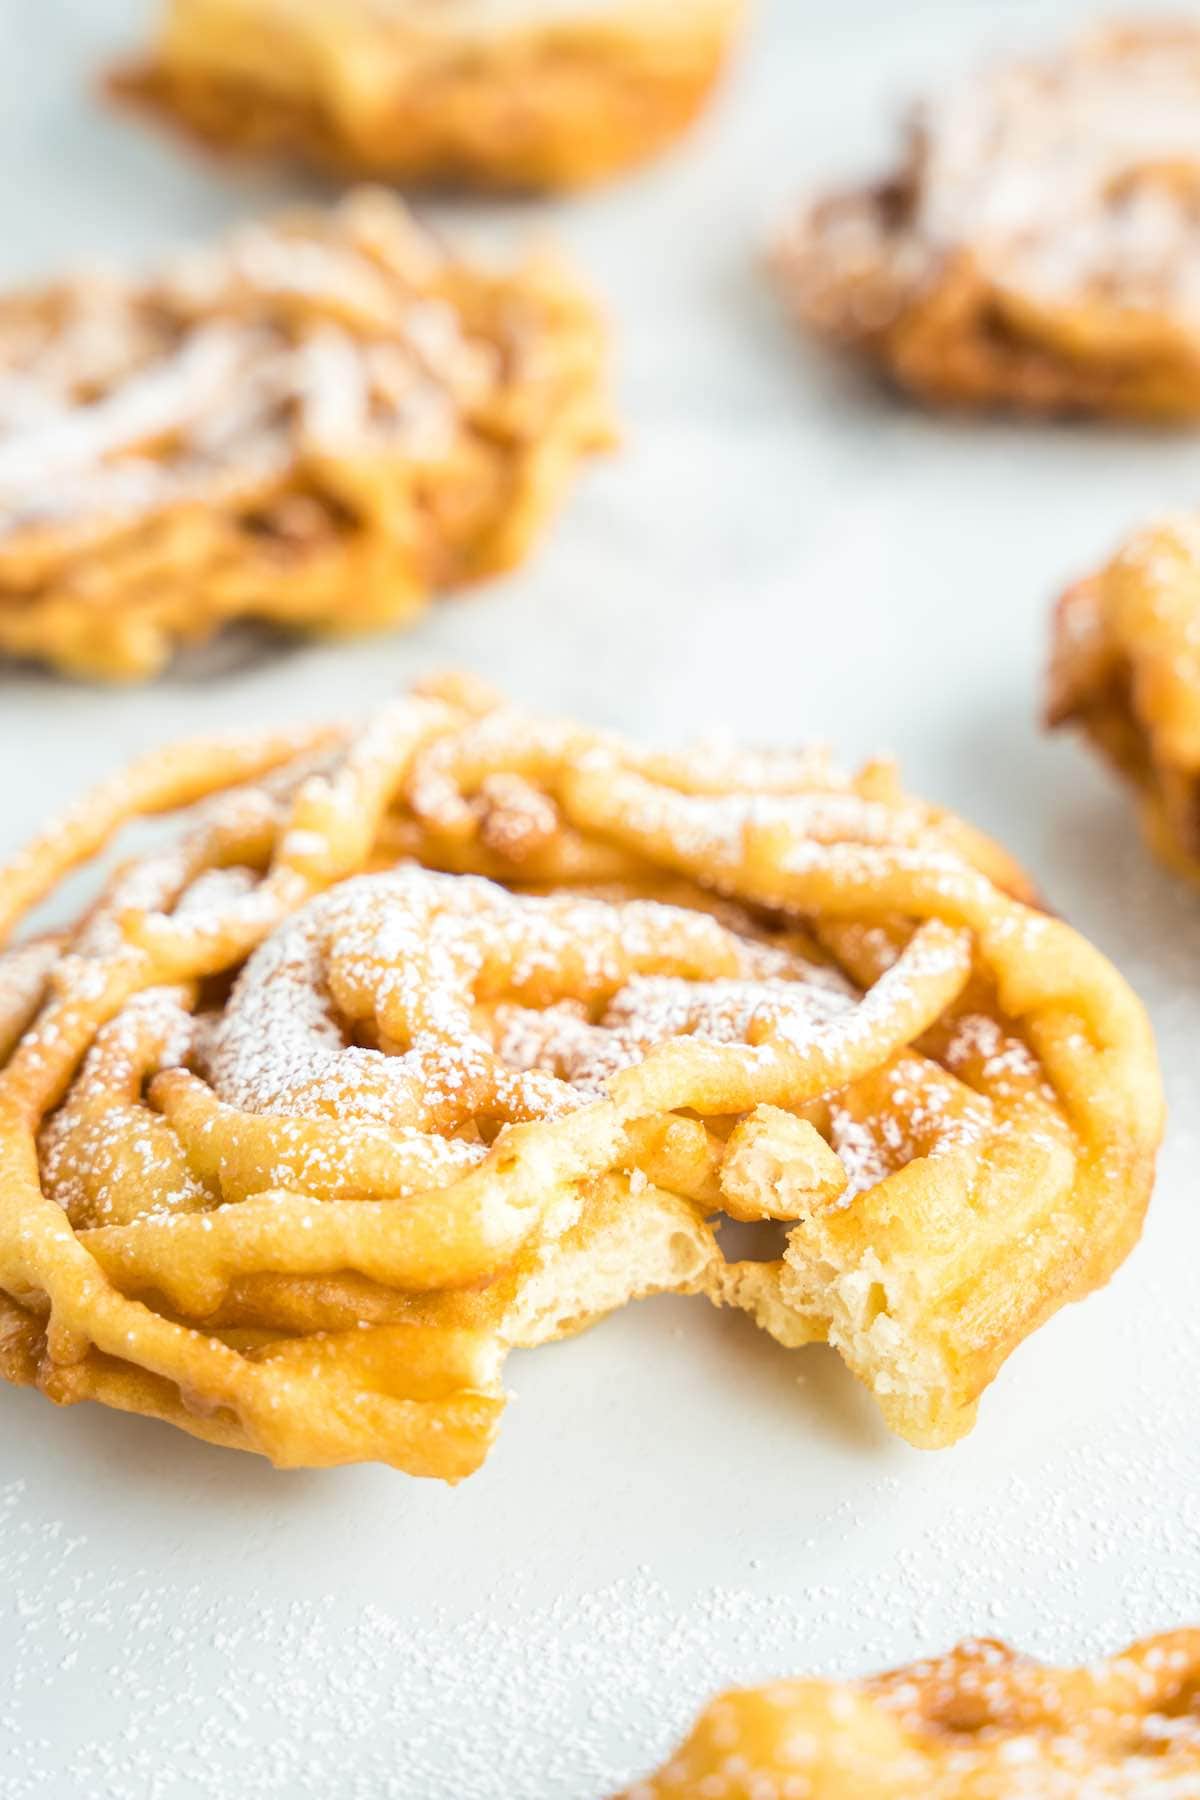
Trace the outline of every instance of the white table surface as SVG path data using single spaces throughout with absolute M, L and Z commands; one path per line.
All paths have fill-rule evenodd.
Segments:
M 575 1342 L 512 1359 L 513 1404 L 486 1470 L 455 1492 L 376 1468 L 289 1474 L 93 1406 L 59 1412 L 30 1392 L 0 1392 L 0 1798 L 11 1800 L 596 1800 L 662 1755 L 702 1697 L 719 1684 L 802 1670 L 861 1671 L 982 1631 L 1067 1660 L 1200 1616 L 1200 1343 L 1196 1296 L 1200 903 L 1148 861 L 1125 797 L 1077 744 L 1043 738 L 1036 723 L 1050 596 L 1148 514 L 1198 498 L 1200 439 L 922 418 L 791 339 L 753 261 L 765 226 L 803 182 L 855 169 L 887 147 L 898 104 L 931 73 L 1057 28 L 1079 5 L 773 0 L 720 104 L 684 150 L 644 176 L 568 206 L 446 209 L 488 236 L 553 227 L 612 303 L 627 445 L 587 475 L 540 555 L 515 577 L 440 608 L 413 635 L 198 662 L 144 692 L 109 692 L 0 669 L 0 852 L 103 768 L 178 732 L 364 706 L 433 664 L 465 663 L 532 701 L 666 740 L 723 725 L 759 742 L 828 738 L 847 759 L 890 748 L 915 789 L 958 808 L 1025 857 L 1051 899 L 1120 964 L 1154 1011 L 1174 1116 L 1145 1241 L 1106 1292 L 1062 1314 L 1014 1357 L 985 1399 L 976 1433 L 951 1452 L 921 1454 L 886 1436 L 867 1397 L 826 1351 L 786 1355 L 743 1321 L 682 1300 L 642 1304 Z M 30 275 L 87 255 L 135 254 L 211 230 L 298 190 L 279 178 L 204 165 L 91 101 L 87 82 L 146 9 L 119 0 L 11 0 L 0 15 L 1 276 Z

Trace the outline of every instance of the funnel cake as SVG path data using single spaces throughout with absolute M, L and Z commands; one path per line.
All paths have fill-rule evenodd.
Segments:
M 184 0 L 169 0 L 150 56 L 114 72 L 111 84 L 117 95 L 167 118 L 207 144 L 252 153 L 284 154 L 336 172 L 406 181 L 460 182 L 490 188 L 566 189 L 598 181 L 658 153 L 687 127 L 704 104 L 729 54 L 744 0 L 455 0 Z
M 526 716 L 469 681 L 445 679 L 385 708 L 366 725 L 196 742 L 153 755 L 98 789 L 0 872 L 3 937 L 132 819 L 189 809 L 167 845 L 122 867 L 72 930 L 10 949 L 0 974 L 0 1353 L 6 1373 L 62 1402 L 96 1398 L 295 1465 L 373 1458 L 454 1480 L 478 1465 L 499 1421 L 503 1354 L 569 1333 L 640 1295 L 673 1290 L 743 1310 L 787 1346 L 827 1340 L 874 1393 L 890 1426 L 918 1445 L 949 1444 L 972 1424 L 978 1397 L 1014 1346 L 1060 1306 L 1104 1282 L 1138 1236 L 1162 1117 L 1153 1047 L 1142 1007 L 1097 951 L 1034 906 L 1023 875 L 1000 850 L 958 820 L 904 796 L 887 764 L 844 778 L 820 754 L 651 753 L 567 722 Z M 756 1222 L 780 1241 L 771 1261 L 726 1260 L 718 1233 L 725 1218 Z
M 1160 856 L 1195 880 L 1200 880 L 1200 517 L 1180 515 L 1138 532 L 1100 572 L 1074 585 L 1061 597 L 1055 617 L 1048 710 L 1051 725 L 1077 724 L 1140 793 L 1147 837 Z
M 1117 26 L 1089 34 L 1058 53 L 994 65 L 916 112 L 898 168 L 875 185 L 832 194 L 808 205 L 779 243 L 776 264 L 782 291 L 802 322 L 821 336 L 857 352 L 921 399 L 936 404 L 1007 406 L 1029 413 L 1114 415 L 1155 420 L 1190 420 L 1200 414 L 1200 28 L 1182 23 Z
M 631 1787 L 622 1800 L 822 1800 L 1153 1800 L 1180 1800 L 1200 1792 L 1200 1631 L 1182 1630 L 1137 1643 L 1116 1657 L 1077 1669 L 1053 1669 L 993 1641 L 966 1642 L 951 1653 L 860 1682 L 797 1680 L 723 1695 L 702 1714 L 693 1733 L 659 1775 Z
M 239 229 L 221 246 L 180 256 L 147 280 L 98 275 L 0 299 L 0 653 L 45 660 L 73 673 L 116 679 L 150 676 L 180 643 L 205 639 L 231 618 L 252 617 L 288 627 L 352 633 L 409 621 L 434 591 L 511 566 L 523 557 L 582 456 L 607 440 L 602 327 L 593 306 L 563 269 L 545 257 L 498 274 L 454 256 L 385 195 L 362 190 L 328 213 L 305 213 Z

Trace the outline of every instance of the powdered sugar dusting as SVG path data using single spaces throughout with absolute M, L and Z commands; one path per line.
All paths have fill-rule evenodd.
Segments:
M 783 1030 L 811 1039 L 853 1007 L 853 992 L 834 970 L 806 964 L 764 943 L 738 938 L 710 916 L 648 902 L 618 905 L 585 896 L 513 897 L 491 882 L 412 869 L 346 881 L 282 926 L 258 949 L 241 975 L 222 1018 L 203 1038 L 203 1062 L 219 1098 L 242 1109 L 288 1114 L 314 1110 L 421 1129 L 465 1123 L 480 1105 L 496 1105 L 521 1118 L 552 1115 L 600 1090 L 605 1078 L 675 1035 L 697 1035 L 719 1042 L 744 1041 L 754 1018 L 778 1018 Z M 476 1006 L 496 990 L 537 999 L 538 1007 L 506 1002 L 495 1009 L 494 1040 L 477 1023 Z M 693 964 L 697 973 L 714 963 L 743 973 L 710 981 L 635 971 Z M 347 1040 L 355 1025 L 385 1034 L 402 1029 L 403 1037 L 383 1050 Z M 588 1009 L 592 1002 L 607 1002 L 594 1023 Z
M 670 977 L 636 977 L 623 986 L 597 1024 L 583 1010 L 569 1002 L 536 1014 L 517 1007 L 501 1008 L 497 1014 L 500 1053 L 515 1066 L 552 1070 L 583 1089 L 599 1092 L 609 1076 L 640 1061 L 650 1049 L 680 1035 L 715 1043 L 747 1043 L 753 1025 L 772 1023 L 793 1041 L 817 1041 L 833 1019 L 841 1019 L 852 1009 L 852 995 L 827 971 L 815 969 L 786 980 L 776 977 L 690 982 Z
M 780 245 L 780 269 L 803 313 L 821 329 L 856 338 L 884 331 L 964 259 L 1021 330 L 1021 307 L 1089 308 L 1091 331 L 1111 333 L 1112 355 L 1119 359 L 1149 334 L 1200 327 L 1200 243 L 1196 227 L 1195 198 L 1200 162 L 1196 33 L 1182 21 L 1094 30 L 1056 54 L 1001 61 L 962 79 L 916 111 L 900 167 L 887 180 L 826 199 L 807 209 Z
M 97 276 L 60 288 L 41 311 L 18 305 L 0 324 L 0 486 L 5 536 L 49 520 L 69 520 L 76 530 L 186 502 L 216 504 L 253 493 L 290 471 L 299 455 L 444 455 L 464 414 L 497 378 L 494 350 L 471 336 L 449 305 L 423 291 L 438 263 L 413 226 L 403 240 L 405 269 L 381 266 L 368 247 L 369 208 L 361 201 L 348 202 L 330 225 L 246 225 L 218 249 L 185 253 L 149 284 Z M 297 501 L 279 527 L 298 530 L 305 503 Z M 309 501 L 309 529 L 321 525 L 320 509 Z M 294 303 L 302 298 L 309 313 L 303 321 Z M 392 222 L 391 249 L 402 242 Z
M 1168 1434 L 1147 1425 L 1143 1395 L 1130 1394 L 1108 1445 L 1078 1444 L 1059 1456 L 1059 1480 L 1047 1487 L 1004 1472 L 989 1489 L 941 1480 L 925 1489 L 925 1517 L 914 1511 L 923 1459 L 906 1476 L 859 1472 L 850 1499 L 810 1500 L 792 1519 L 790 1540 L 773 1503 L 751 1536 L 713 1552 L 722 1575 L 643 1567 L 547 1601 L 525 1559 L 501 1568 L 468 1601 L 455 1594 L 413 1607 L 385 1570 L 359 1600 L 322 1588 L 320 1571 L 263 1586 L 218 1567 L 203 1583 L 126 1563 L 113 1575 L 104 1552 L 106 1529 L 75 1537 L 20 1480 L 0 1489 L 0 1602 L 7 1626 L 0 1699 L 0 1791 L 10 1800 L 92 1791 L 109 1800 L 377 1800 L 599 1800 L 662 1761 L 715 1689 L 805 1672 L 857 1676 L 946 1647 L 968 1633 L 1002 1634 L 1046 1659 L 1075 1662 L 1113 1652 L 1136 1634 L 1200 1616 L 1200 1574 L 1191 1551 L 1200 1528 L 1200 1464 L 1182 1405 Z M 1155 1374 L 1155 1391 L 1185 1374 L 1200 1349 L 1192 1332 Z M 106 1706 L 87 1723 L 70 1705 L 82 1684 L 104 1686 Z M 1150 1502 L 1164 1481 L 1180 1501 L 1169 1515 Z M 949 1543 L 957 1548 L 954 1583 L 939 1580 Z M 1029 1552 L 1015 1569 L 1007 1550 L 1018 1530 Z M 353 1490 L 341 1515 L 346 1530 L 356 1523 Z M 773 1557 L 789 1544 L 787 1582 Z M 313 1494 L 313 1532 L 327 1516 Z M 55 1691 L 54 1730 L 44 1705 Z

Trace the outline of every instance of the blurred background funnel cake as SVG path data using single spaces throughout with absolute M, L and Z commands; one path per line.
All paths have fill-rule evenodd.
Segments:
M 1077 725 L 1139 791 L 1147 837 L 1160 856 L 1195 880 L 1200 880 L 1200 516 L 1183 515 L 1154 524 L 1133 535 L 1103 569 L 1073 585 L 1061 598 L 1055 613 L 1048 710 L 1051 725 Z
M 251 153 L 282 154 L 342 173 L 416 182 L 454 182 L 491 188 L 560 189 L 595 182 L 656 154 L 679 135 L 702 107 L 731 50 L 744 0 L 216 0 L 164 0 L 162 21 L 149 55 L 113 73 L 115 94 L 166 117 L 206 144 Z
M 461 1478 L 484 1457 L 502 1407 L 503 1354 L 571 1332 L 641 1294 L 672 1290 L 743 1310 L 787 1346 L 828 1341 L 873 1393 L 891 1427 L 921 1446 L 953 1442 L 1008 1354 L 1057 1308 L 1106 1280 L 1139 1234 L 1162 1115 L 1153 1045 L 1141 1006 L 1099 952 L 1034 906 L 1023 875 L 998 848 L 953 817 L 905 796 L 887 764 L 844 777 L 816 753 L 649 752 L 562 720 L 529 717 L 461 678 L 428 685 L 353 730 L 340 726 L 185 744 L 151 757 L 96 790 L 0 872 L 0 930 L 9 941 L 57 885 L 138 817 L 183 812 L 161 845 L 122 867 L 61 939 L 17 941 L 0 970 L 0 1354 L 6 1374 L 64 1402 L 95 1398 L 294 1465 L 378 1458 L 415 1473 Z M 728 1220 L 760 1222 L 778 1238 L 773 1261 L 738 1261 L 722 1252 Z
M 608 441 L 603 329 L 594 306 L 563 267 L 544 256 L 498 272 L 455 255 L 384 194 L 362 190 L 328 213 L 308 212 L 238 228 L 225 243 L 179 256 L 145 279 L 98 274 L 0 298 L 0 653 L 43 660 L 72 673 L 122 680 L 154 674 L 177 645 L 203 640 L 237 617 L 326 632 L 366 631 L 411 620 L 434 591 L 511 566 L 525 555 L 583 455 Z
M 1200 1630 L 1181 1630 L 1134 1644 L 1117 1656 L 1081 1668 L 1055 1669 L 993 1641 L 973 1640 L 950 1652 L 863 1681 L 780 1680 L 762 1688 L 728 1693 L 706 1708 L 690 1737 L 657 1775 L 632 1786 L 624 1800 L 890 1800 L 1183 1800 L 1200 1791 Z
M 1200 28 L 1182 22 L 1119 25 L 1089 34 L 1058 52 L 996 63 L 915 111 L 897 168 L 877 183 L 830 194 L 806 205 L 778 243 L 775 261 L 781 291 L 801 321 L 819 336 L 858 353 L 928 403 L 1011 407 L 1025 412 L 1104 414 L 1162 420 L 1190 420 L 1200 414 Z

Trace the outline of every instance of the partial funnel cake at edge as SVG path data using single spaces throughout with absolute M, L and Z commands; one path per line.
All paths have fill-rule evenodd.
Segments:
M 967 1641 L 952 1652 L 861 1681 L 785 1680 L 721 1696 L 704 1711 L 691 1735 L 657 1775 L 634 1785 L 620 1800 L 1184 1800 L 1200 1792 L 1200 1630 L 1180 1630 L 1134 1644 L 1116 1656 L 1078 1668 L 1054 1668 L 990 1640 Z
M 1061 596 L 1055 613 L 1047 715 L 1051 724 L 1077 726 L 1130 781 L 1139 795 L 1146 834 L 1154 850 L 1177 870 L 1200 882 L 1200 514 L 1166 518 L 1134 534 L 1103 568 L 1073 585 Z

